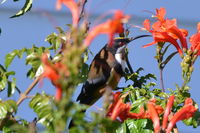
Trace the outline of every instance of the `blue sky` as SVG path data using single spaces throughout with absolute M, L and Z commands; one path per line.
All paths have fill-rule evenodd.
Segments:
M 47 35 L 56 31 L 49 18 L 44 15 L 44 11 L 56 21 L 56 25 L 64 27 L 64 25 L 71 22 L 70 14 L 68 9 L 64 7 L 60 12 L 55 12 L 55 0 L 43 0 L 41 1 L 34 1 L 32 11 L 21 17 L 13 19 L 8 19 L 19 9 L 23 6 L 24 1 L 16 2 L 9 1 L 1 5 L 0 6 L 0 26 L 2 29 L 2 33 L 0 37 L 0 44 L 2 48 L 0 50 L 0 64 L 4 61 L 3 57 L 9 52 L 15 49 L 26 47 L 31 47 L 32 44 L 39 46 L 49 45 L 44 40 Z M 94 20 L 93 15 L 99 18 L 103 14 L 116 9 L 122 9 L 126 13 L 132 16 L 131 24 L 137 25 L 141 25 L 143 19 L 151 17 L 151 14 L 144 11 L 144 10 L 153 11 L 154 13 L 155 8 L 165 7 L 167 11 L 167 18 L 177 18 L 179 27 L 188 29 L 190 35 L 196 32 L 196 25 L 200 20 L 199 16 L 200 8 L 199 9 L 200 1 L 198 0 L 189 1 L 177 0 L 108 0 L 88 0 L 87 9 L 89 15 L 89 19 L 92 23 Z M 144 49 L 141 46 L 152 41 L 152 39 L 137 40 L 129 45 L 129 49 L 130 53 L 129 58 L 134 70 L 141 66 L 145 68 L 144 73 L 154 73 L 158 75 L 156 60 L 152 57 L 155 55 L 155 46 L 149 47 Z M 174 89 L 176 83 L 180 85 L 182 84 L 180 63 L 182 59 L 177 55 L 167 66 L 166 70 L 164 72 L 165 87 Z M 17 70 L 16 76 L 18 79 L 17 83 L 21 90 L 25 90 L 31 82 L 31 80 L 27 80 L 25 74 L 28 68 L 23 64 L 23 60 L 16 59 L 10 69 L 11 70 Z M 200 103 L 199 92 L 200 94 L 198 83 L 199 82 L 200 66 L 199 59 L 195 64 L 195 70 L 190 84 L 192 97 L 199 105 Z M 95 39 L 90 47 L 90 48 L 95 54 L 105 44 L 107 39 L 103 34 Z M 28 99 L 20 106 L 18 115 L 22 116 L 31 121 L 34 117 L 34 113 L 27 113 L 24 115 L 28 108 Z M 32 95 L 36 92 L 40 92 L 44 90 L 51 94 L 54 94 L 54 89 L 48 81 L 42 88 L 36 87 L 31 94 Z M 178 125 L 180 129 L 181 133 L 187 133 L 200 132 L 200 128 L 194 129 L 185 126 L 180 122 Z M 145 33 L 135 29 L 131 29 L 131 35 L 134 36 Z M 172 46 L 170 50 L 175 50 Z M 17 100 L 17 95 L 13 98 Z M 2 94 L 1 99 L 5 98 Z M 90 63 L 92 56 L 88 62 Z

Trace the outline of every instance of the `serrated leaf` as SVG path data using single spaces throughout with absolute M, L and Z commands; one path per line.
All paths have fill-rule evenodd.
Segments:
M 17 13 L 13 16 L 9 17 L 12 18 L 19 17 L 20 16 L 29 11 L 30 11 L 30 8 L 31 10 L 33 0 L 26 0 L 26 1 L 22 9 Z

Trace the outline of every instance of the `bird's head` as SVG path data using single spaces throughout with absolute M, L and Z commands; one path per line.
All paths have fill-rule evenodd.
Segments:
M 119 37 L 118 37 L 114 39 L 113 44 L 110 48 L 110 46 L 107 46 L 110 51 L 114 54 L 126 53 L 125 52 L 125 48 L 126 50 L 127 44 L 128 44 L 132 41 L 137 39 L 145 37 L 149 37 L 151 35 L 142 35 L 138 36 L 129 38 Z

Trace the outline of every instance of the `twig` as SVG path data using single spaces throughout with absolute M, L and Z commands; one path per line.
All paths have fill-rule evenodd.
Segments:
M 163 70 L 164 69 L 160 68 L 160 81 L 161 87 L 163 92 L 165 92 L 164 84 L 163 77 Z
M 27 98 L 27 96 L 30 92 L 35 86 L 39 81 L 41 77 L 40 76 L 36 78 L 25 91 L 24 93 L 21 93 L 19 98 L 17 102 L 18 107 L 21 103 L 22 102 Z
M 87 0 L 80 0 L 82 1 L 81 4 L 82 5 L 81 10 L 78 21 L 80 21 L 83 15 L 85 8 L 85 6 L 87 2 Z

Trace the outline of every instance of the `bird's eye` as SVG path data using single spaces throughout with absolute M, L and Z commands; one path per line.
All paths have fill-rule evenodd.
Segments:
M 123 46 L 125 44 L 123 42 L 119 42 L 119 46 Z

